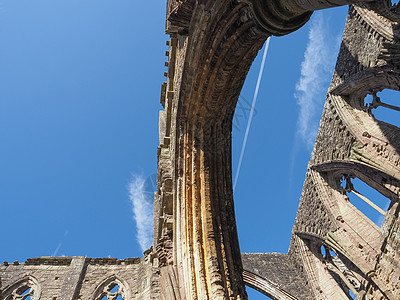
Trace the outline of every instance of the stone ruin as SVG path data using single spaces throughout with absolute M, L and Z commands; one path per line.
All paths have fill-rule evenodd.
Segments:
M 166 34 L 170 35 L 166 79 L 162 85 L 161 100 L 164 110 L 160 112 L 157 191 L 154 202 L 154 244 L 142 257 L 125 259 L 74 257 L 45 257 L 28 259 L 25 263 L 4 263 L 0 268 L 0 300 L 30 299 L 35 300 L 110 299 L 247 299 L 245 284 L 274 299 L 297 300 L 400 299 L 400 221 L 399 217 L 400 175 L 400 128 L 375 118 L 374 110 L 380 106 L 399 111 L 400 107 L 386 103 L 378 94 L 385 89 L 400 90 L 400 8 L 387 0 L 370 1 L 342 0 L 167 0 Z M 314 10 L 350 4 L 342 42 L 331 84 L 328 90 L 319 130 L 305 180 L 288 253 L 240 253 L 235 220 L 232 186 L 231 147 L 232 120 L 237 100 L 248 71 L 259 50 L 270 35 L 281 36 L 295 31 L 306 23 Z M 379 210 L 374 203 L 358 192 L 353 184 L 357 178 L 390 200 L 389 210 L 379 212 L 385 217 L 380 228 L 354 206 L 348 195 L 354 193 Z M 365 103 L 366 97 L 372 97 L 372 103 Z

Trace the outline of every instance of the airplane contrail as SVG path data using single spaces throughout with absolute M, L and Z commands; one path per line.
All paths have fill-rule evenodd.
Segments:
M 240 156 L 236 173 L 233 187 L 233 191 L 235 191 L 236 186 L 241 166 L 244 153 L 247 142 L 248 135 L 254 111 L 257 98 L 260 84 L 264 68 L 265 62 L 270 40 L 270 38 L 268 38 L 266 42 L 261 65 L 255 90 L 251 109 L 244 138 L 242 145 Z

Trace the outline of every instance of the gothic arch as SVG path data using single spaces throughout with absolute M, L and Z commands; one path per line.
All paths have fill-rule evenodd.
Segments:
M 283 6 L 293 17 L 302 16 L 297 24 L 301 25 L 313 9 L 345 4 L 347 1 L 334 4 L 330 1 L 273 1 L 263 6 L 264 1 L 250 0 L 198 1 L 181 1 L 169 0 L 167 15 L 167 32 L 171 35 L 167 77 L 167 82 L 163 85 L 161 102 L 165 109 L 160 116 L 160 136 L 158 182 L 160 188 L 156 197 L 159 219 L 155 222 L 154 245 L 160 258 L 159 268 L 165 268 L 165 276 L 161 276 L 162 286 L 168 287 L 172 285 L 174 290 L 179 290 L 182 297 L 223 299 L 228 298 L 246 299 L 235 218 L 232 184 L 231 153 L 231 139 L 232 119 L 239 93 L 251 64 L 266 38 L 272 33 L 278 35 L 287 33 L 284 28 L 271 29 L 271 24 L 261 20 L 264 15 L 270 21 L 270 14 L 278 13 L 277 19 L 282 24 L 288 24 L 286 16 L 281 14 Z M 344 123 L 340 108 L 346 104 L 346 95 L 330 92 L 328 102 L 333 107 L 326 118 L 331 118 L 334 122 L 324 122 L 327 134 L 320 136 L 321 142 L 329 151 L 323 151 L 312 164 L 334 159 L 351 160 L 353 147 L 361 145 L 363 131 L 356 126 L 352 127 Z M 354 62 L 354 69 L 347 73 L 347 64 L 334 76 L 338 87 L 351 75 L 363 77 L 366 71 L 377 70 L 366 54 L 361 65 L 357 63 L 356 51 L 347 46 L 346 53 Z M 319 221 L 327 224 L 316 224 L 313 219 L 305 228 L 313 228 L 313 233 L 325 237 L 327 232 L 335 230 L 336 218 L 331 221 L 331 215 L 320 202 L 314 203 L 323 216 Z M 329 133 L 338 131 L 337 137 L 331 139 Z M 323 183 L 320 174 L 315 174 L 316 181 Z M 371 35 L 371 31 L 363 22 L 363 29 Z M 355 119 L 348 108 L 344 113 Z M 321 189 L 325 199 L 328 191 Z M 372 14 L 363 18 L 375 18 Z M 357 14 L 357 10 L 353 8 L 352 13 Z M 382 35 L 380 28 L 376 34 Z M 292 29 L 298 28 L 289 24 Z
M 330 92 L 335 95 L 339 95 L 345 97 L 349 97 L 348 103 L 354 107 L 361 109 L 360 100 L 365 98 L 369 91 L 388 89 L 400 91 L 400 79 L 399 81 L 400 70 L 392 68 L 394 67 L 386 64 L 375 68 L 371 68 L 355 75 L 351 82 L 344 82 L 337 86 L 333 88 Z M 378 69 L 380 73 L 376 74 Z M 385 59 L 382 55 L 382 60 Z
M 129 286 L 126 281 L 121 279 L 117 276 L 116 275 L 112 275 L 102 281 L 95 289 L 92 294 L 92 296 L 91 300 L 100 300 L 105 296 L 107 296 L 107 291 L 109 291 L 117 285 L 119 286 L 118 292 L 119 292 L 123 299 L 128 300 L 132 299 L 131 298 L 131 292 L 129 288 Z
M 39 300 L 41 295 L 41 287 L 38 280 L 34 277 L 30 275 L 26 276 L 12 284 L 4 288 L 2 294 L 1 292 L 2 299 L 7 300 L 13 300 L 13 295 L 20 295 L 30 288 L 31 288 L 33 294 L 31 298 L 31 300 Z
M 350 161 L 345 161 L 339 160 L 313 165 L 312 169 L 320 172 L 324 172 L 333 174 L 333 176 L 342 174 L 347 173 L 352 173 L 374 189 L 376 190 L 386 197 L 393 201 L 399 201 L 399 197 L 400 183 L 399 179 L 394 177 L 380 170 L 364 164 L 357 163 Z
M 393 223 L 393 217 L 397 218 L 398 214 L 398 208 L 400 196 L 400 181 L 388 174 L 371 166 L 347 161 L 334 161 L 316 165 L 311 168 L 317 171 L 322 172 L 328 184 L 335 190 L 342 194 L 348 200 L 343 203 L 351 204 L 354 208 L 361 212 L 354 215 L 364 219 L 368 219 L 367 223 L 370 223 L 372 227 L 370 233 L 375 231 L 376 239 L 380 240 L 385 238 L 387 234 L 387 227 Z M 362 193 L 360 195 L 359 188 L 364 189 L 364 191 L 369 189 L 369 193 L 376 193 L 375 196 L 379 195 L 383 196 L 380 200 L 386 199 L 386 202 L 376 201 L 375 197 L 371 198 Z M 357 199 L 363 199 L 364 202 L 362 210 L 349 199 L 350 194 Z M 367 210 L 371 208 L 375 213 L 375 218 L 377 214 L 377 211 L 384 217 L 383 224 L 378 224 L 376 218 L 371 219 L 374 215 Z M 340 179 L 346 178 L 346 187 L 349 179 L 350 184 L 348 189 L 341 186 Z M 353 179 L 359 179 L 359 182 L 355 181 L 353 186 Z M 383 202 L 389 207 L 383 207 Z M 381 226 L 381 230 L 377 229 Z
M 273 283 L 267 279 L 261 277 L 247 270 L 243 270 L 243 278 L 245 285 L 246 285 L 258 291 L 268 297 L 275 300 L 299 300 L 287 292 L 283 290 L 277 285 Z

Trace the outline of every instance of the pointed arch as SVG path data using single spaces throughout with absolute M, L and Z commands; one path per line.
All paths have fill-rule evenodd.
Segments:
M 363 188 L 368 188 L 370 192 L 374 192 L 382 198 L 379 204 L 384 207 L 382 200 L 386 200 L 386 204 L 390 205 L 384 211 L 375 205 L 375 201 L 364 200 L 367 202 L 372 202 L 369 205 L 384 215 L 385 219 L 389 219 L 398 214 L 395 212 L 399 199 L 400 183 L 399 179 L 377 168 L 359 163 L 344 161 L 332 161 L 312 166 L 312 169 L 322 173 L 327 174 L 332 188 L 339 190 L 345 195 L 353 191 L 358 194 L 359 194 L 357 185 Z M 343 184 L 343 178 L 349 178 L 349 184 L 351 179 L 356 179 L 355 185 L 354 187 L 351 183 L 347 189 L 340 185 L 340 181 L 341 179 Z M 366 213 L 361 210 L 364 215 Z M 366 218 L 370 218 L 367 214 Z M 371 220 L 371 221 L 376 223 L 376 221 Z M 362 195 L 357 197 L 364 197 Z M 360 210 L 356 205 L 355 207 Z
M 5 287 L 1 295 L 3 298 L 1 299 L 8 300 L 12 300 L 14 295 L 21 295 L 30 288 L 32 293 L 31 298 L 31 300 L 39 300 L 41 295 L 41 287 L 38 280 L 34 277 L 30 275 L 29 275 L 20 279 L 14 283 L 10 285 Z
M 267 279 L 246 270 L 243 270 L 243 278 L 245 285 L 246 285 L 258 291 L 268 297 L 279 300 L 299 300 L 295 297 L 282 289 L 276 284 Z
M 129 287 L 129 286 L 126 281 L 121 279 L 116 275 L 112 275 L 103 280 L 95 289 L 92 294 L 92 296 L 91 300 L 99 300 L 103 298 L 105 296 L 107 296 L 107 291 L 111 291 L 114 287 L 118 285 L 119 287 L 118 291 L 122 297 L 122 298 L 126 300 L 131 299 L 131 293 Z

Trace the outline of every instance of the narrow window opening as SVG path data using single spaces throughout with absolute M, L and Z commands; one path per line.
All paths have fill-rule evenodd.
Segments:
M 367 95 L 364 99 L 364 106 L 368 108 L 369 107 L 372 105 L 373 100 L 373 96 L 371 94 L 367 94 Z
M 322 245 L 320 249 L 321 253 L 324 258 L 326 258 L 327 252 L 326 254 L 326 249 L 324 245 Z
M 335 258 L 336 256 L 337 258 L 337 254 L 333 251 L 329 249 L 329 254 L 330 256 Z
M 367 112 L 373 115 L 377 119 L 384 122 L 400 127 L 400 95 L 398 91 L 386 89 L 381 91 L 374 90 L 370 92 L 364 99 L 364 106 Z
M 341 186 L 346 193 L 351 203 L 361 212 L 378 226 L 381 227 L 385 218 L 386 212 L 391 202 L 390 200 L 368 185 L 359 179 L 350 175 L 346 175 L 341 178 Z
M 362 289 L 362 285 L 360 281 L 356 277 L 354 274 L 334 251 L 330 249 L 327 249 L 329 254 L 327 254 L 326 258 L 325 263 L 329 271 L 335 274 L 339 281 L 338 282 L 340 286 L 347 296 L 351 299 L 355 299 L 357 295 L 360 291 Z
M 350 290 L 349 289 L 349 294 L 351 298 L 352 299 L 356 299 L 356 295 Z

